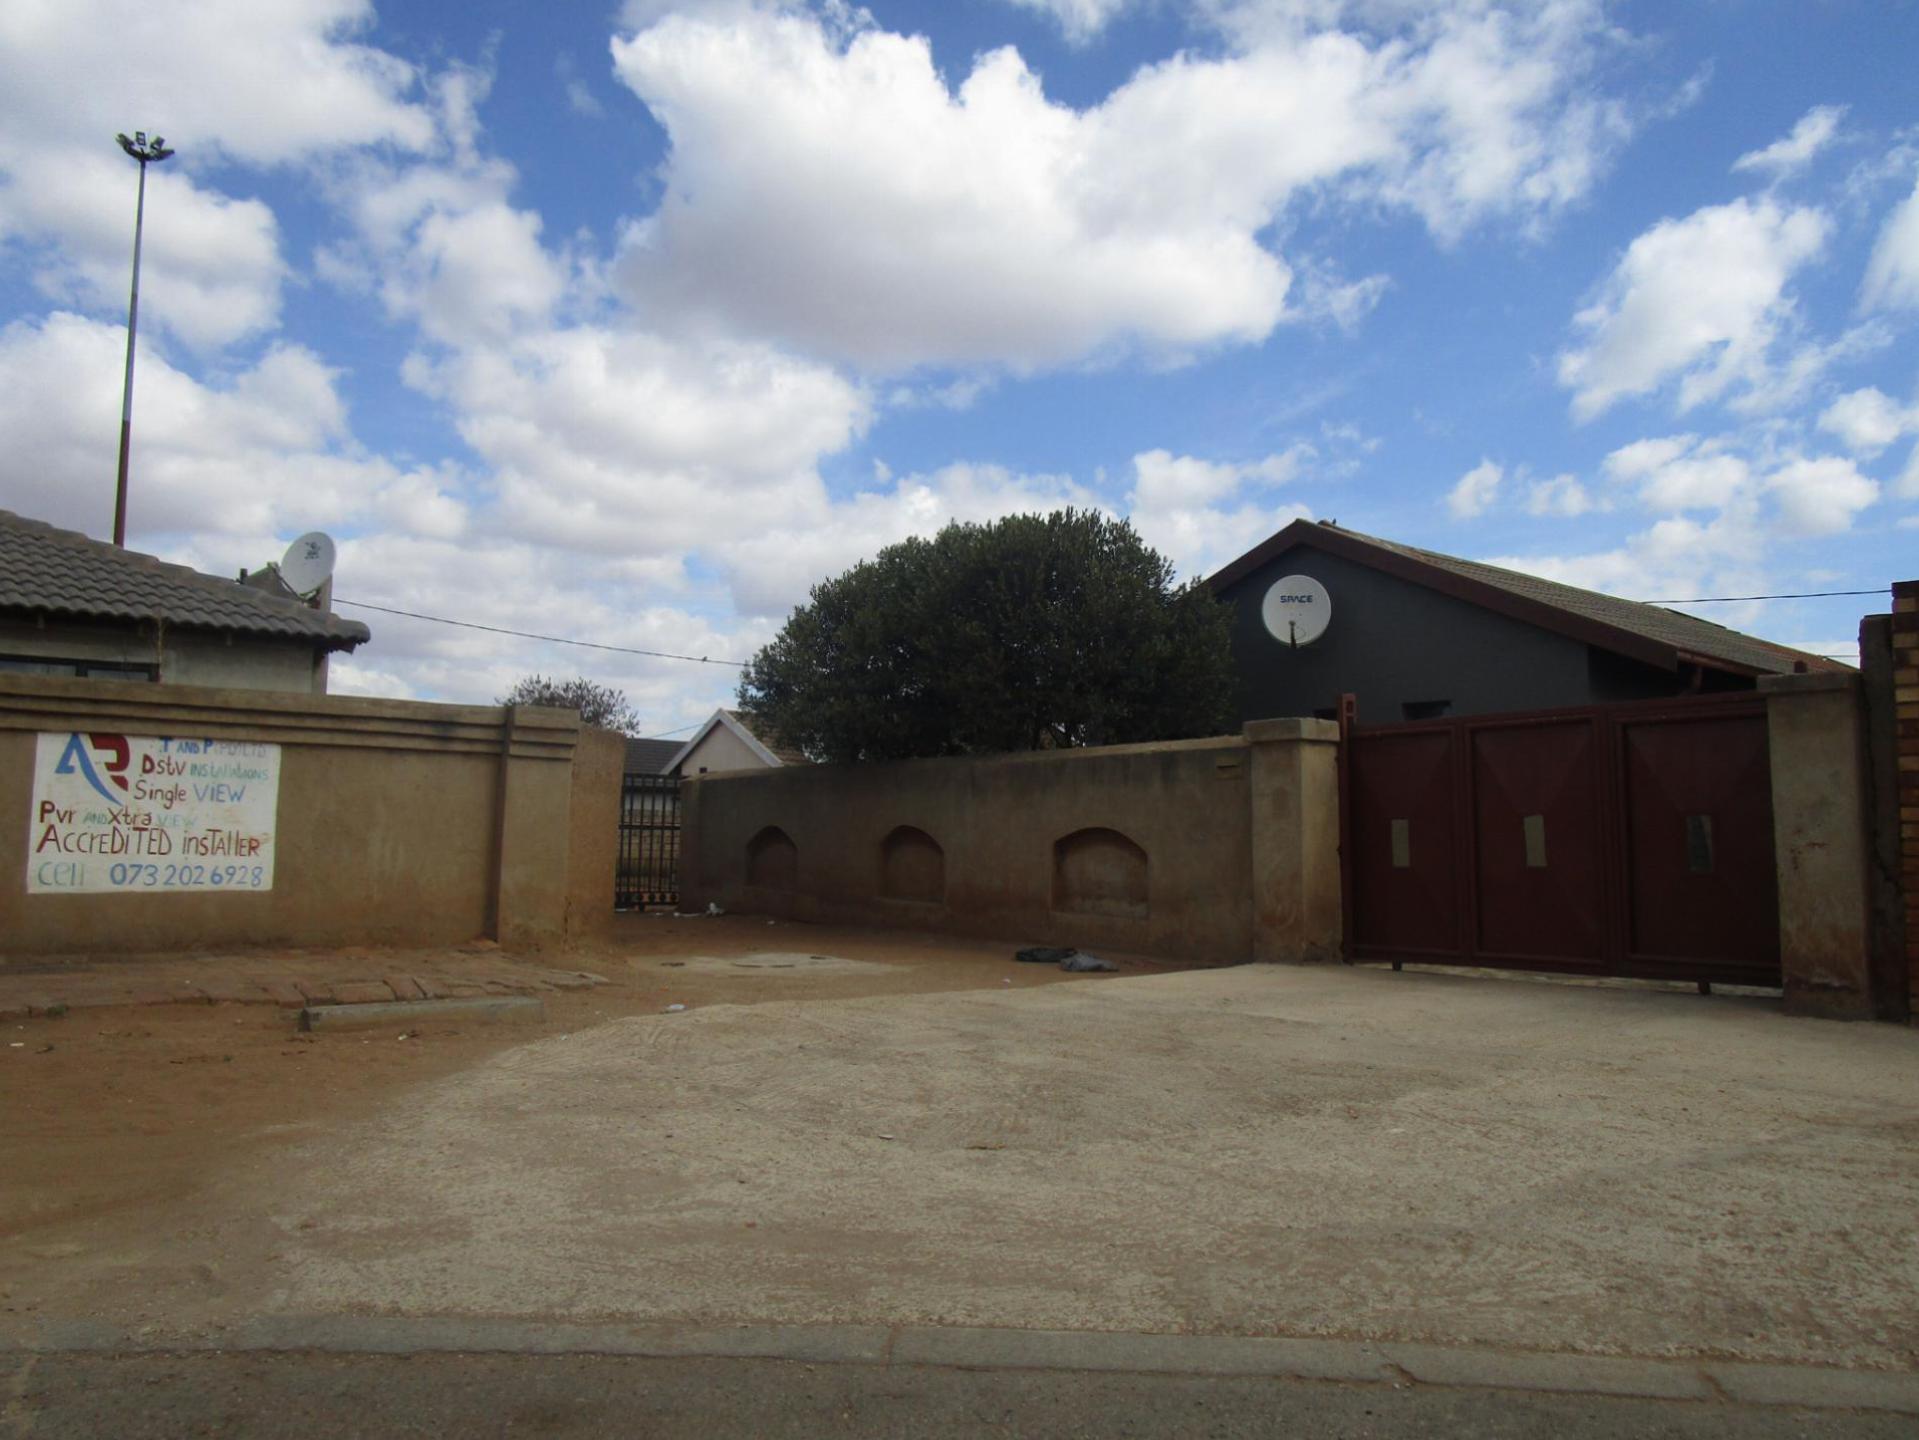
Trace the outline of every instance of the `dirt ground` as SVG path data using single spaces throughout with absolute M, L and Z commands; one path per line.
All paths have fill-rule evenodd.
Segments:
M 322 1135 L 371 1111 L 404 1087 L 458 1072 L 501 1050 L 628 1016 L 660 1014 L 669 1005 L 703 1006 L 1097 982 L 1110 977 L 1065 975 L 1053 967 L 1013 963 L 1009 946 L 904 933 L 811 926 L 751 917 L 682 918 L 657 913 L 619 917 L 612 943 L 552 958 L 554 964 L 593 971 L 608 982 L 591 990 L 547 993 L 544 1024 L 491 1025 L 438 1021 L 374 1032 L 300 1035 L 292 1011 L 262 1004 L 183 1004 L 71 1008 L 66 1015 L 0 1024 L 0 1243 L 69 1222 L 136 1212 L 183 1200 L 244 1153 Z M 123 962 L 56 960 L 0 967 L 0 983 L 54 996 L 85 991 L 84 980 L 136 972 L 147 991 L 209 984 L 209 977 L 260 973 L 262 958 L 239 953 L 205 957 L 132 957 Z M 462 950 L 270 956 L 291 973 L 352 978 L 411 968 L 453 974 L 498 971 L 497 956 Z M 1126 974 L 1164 971 L 1167 965 L 1118 956 Z M 822 967 L 807 958 L 821 953 L 863 963 L 867 968 Z M 732 962 L 761 952 L 792 952 L 792 959 L 738 964 Z
M 1783 1018 L 1775 1001 L 1311 966 L 1072 978 L 1011 962 L 1006 949 L 782 924 L 637 921 L 626 945 L 592 961 L 614 984 L 556 999 L 545 1030 L 290 1039 L 282 1017 L 213 1008 L 138 1016 L 133 1033 L 62 1039 L 87 1017 L 29 1024 L 54 1050 L 9 1050 L 4 1181 L 16 1231 L 0 1248 L 0 1331 L 91 1318 L 147 1337 L 209 1336 L 265 1316 L 381 1315 L 629 1322 L 935 1324 L 1381 1339 L 1639 1356 L 1705 1356 L 1912 1370 L 1919 1362 L 1919 1031 Z M 76 1211 L 36 1169 L 52 1164 L 91 1189 L 93 1212 Z

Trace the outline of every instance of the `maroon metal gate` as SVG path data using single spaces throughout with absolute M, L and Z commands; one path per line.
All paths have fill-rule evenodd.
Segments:
M 1767 728 L 1763 702 L 1743 695 L 1349 728 L 1343 757 L 1348 951 L 1355 958 L 1765 985 L 1781 983 Z

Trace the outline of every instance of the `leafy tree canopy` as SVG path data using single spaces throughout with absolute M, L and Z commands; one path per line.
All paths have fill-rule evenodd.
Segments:
M 1226 609 L 1198 581 L 1175 587 L 1171 563 L 1144 544 L 1128 523 L 1070 508 L 1044 516 L 1019 515 L 988 524 L 951 524 L 930 539 L 909 538 L 820 586 L 748 665 L 739 688 L 739 704 L 807 754 L 821 760 L 883 759 L 1139 742 L 1217 734 L 1230 725 L 1233 678 Z
M 499 698 L 497 704 L 541 706 L 576 710 L 587 725 L 631 735 L 638 733 L 640 719 L 622 691 L 595 683 L 583 677 L 565 681 L 536 674 L 522 678 L 506 695 Z

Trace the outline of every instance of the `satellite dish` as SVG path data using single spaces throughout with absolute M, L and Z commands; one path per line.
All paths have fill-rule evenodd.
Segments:
M 1330 597 L 1324 585 L 1310 576 L 1290 575 L 1280 579 L 1269 588 L 1262 603 L 1262 619 L 1269 632 L 1282 643 L 1294 648 L 1311 644 L 1324 633 L 1330 620 L 1331 606 Z
M 290 545 L 278 567 L 282 581 L 295 593 L 302 596 L 310 596 L 319 590 L 333 574 L 337 550 L 332 539 L 324 533 L 315 531 L 301 536 Z

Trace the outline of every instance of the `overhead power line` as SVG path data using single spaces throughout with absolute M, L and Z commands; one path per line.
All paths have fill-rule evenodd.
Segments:
M 665 658 L 691 662 L 744 668 L 746 662 L 616 645 L 542 634 L 408 611 L 334 596 L 333 603 L 399 616 L 491 633 L 539 641 L 652 658 Z
M 1829 591 L 1823 592 L 1805 592 L 1719 597 L 1695 597 L 1683 599 L 1664 599 L 1639 602 L 1660 605 L 1719 603 L 1810 598 L 1846 597 L 1887 594 L 1884 587 L 1874 589 Z
M 637 648 L 542 634 L 421 613 L 336 597 L 332 603 L 408 618 L 519 638 L 637 656 L 743 668 L 747 662 L 729 659 Z M 1662 606 L 1882 595 L 1884 589 L 1869 589 L 1667 599 L 1637 602 Z M 1825 658 L 1847 658 L 1837 654 Z

